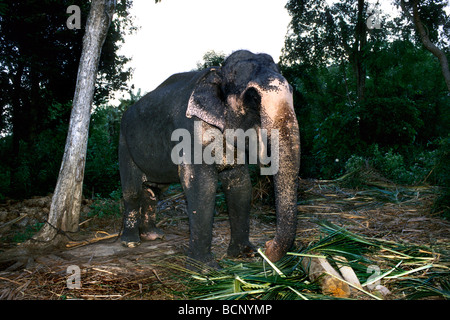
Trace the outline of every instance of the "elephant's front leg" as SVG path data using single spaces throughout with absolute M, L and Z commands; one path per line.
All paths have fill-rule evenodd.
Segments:
M 214 216 L 215 198 L 217 186 L 217 171 L 213 165 L 197 164 L 192 165 L 180 165 L 179 170 L 180 180 L 187 199 L 190 231 L 189 251 L 188 256 L 193 259 L 214 267 L 218 266 L 213 257 L 211 252 L 212 232 L 213 220 Z
M 231 238 L 229 247 L 227 253 L 230 256 L 235 257 L 243 255 L 250 255 L 256 250 L 249 240 L 249 217 L 251 205 L 252 189 L 248 168 L 246 165 L 239 165 L 234 168 L 222 171 L 219 176 L 226 199 L 229 217 L 231 233 Z

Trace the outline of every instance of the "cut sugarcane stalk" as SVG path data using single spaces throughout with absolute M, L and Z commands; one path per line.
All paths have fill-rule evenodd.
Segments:
M 348 284 L 344 282 L 341 276 L 329 263 L 326 259 L 322 258 L 309 257 L 305 257 L 302 261 L 302 265 L 304 269 L 307 273 L 311 281 L 317 280 L 321 287 L 323 293 L 329 295 L 340 297 L 350 297 L 350 288 Z
M 361 284 L 354 271 L 348 264 L 348 262 L 346 258 L 341 256 L 334 257 L 334 258 L 339 269 L 340 270 L 338 270 L 344 279 L 345 280 L 355 286 L 362 289 L 362 288 Z

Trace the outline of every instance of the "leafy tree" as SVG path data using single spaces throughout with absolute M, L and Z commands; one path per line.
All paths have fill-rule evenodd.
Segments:
M 82 23 L 86 21 L 89 5 L 87 1 L 50 0 L 46 1 L 28 0 L 13 1 L 3 0 L 0 9 L 0 121 L 2 138 L 9 141 L 2 146 L 8 148 L 1 160 L 0 168 L 9 178 L 11 187 L 8 194 L 18 197 L 22 197 L 50 191 L 47 184 L 36 184 L 34 173 L 46 171 L 45 177 L 53 176 L 54 185 L 58 170 L 38 162 L 33 158 L 24 161 L 36 151 L 35 146 L 41 142 L 44 135 L 47 142 L 50 137 L 49 132 L 66 132 L 70 114 L 78 66 L 82 45 L 83 30 L 71 29 L 66 28 L 66 21 L 69 15 L 65 12 L 68 6 L 74 4 L 80 6 Z M 117 51 L 125 33 L 134 29 L 127 12 L 132 0 L 122 0 L 117 3 L 116 18 L 108 32 L 100 62 L 98 76 L 100 80 L 96 82 L 95 104 L 105 103 L 111 92 L 124 88 L 127 80 L 131 75 L 131 70 L 124 67 L 129 58 L 117 55 Z M 61 146 L 55 136 L 52 146 Z M 53 156 L 62 155 L 61 151 Z M 46 151 L 45 145 L 41 153 Z
M 329 6 L 324 1 L 316 0 L 310 1 L 292 0 L 287 2 L 287 8 L 292 18 L 281 61 L 282 71 L 294 88 L 294 101 L 299 119 L 302 143 L 302 158 L 301 175 L 308 177 L 332 178 L 344 173 L 347 160 L 353 157 L 384 159 L 370 162 L 378 165 L 380 170 L 407 182 L 415 182 L 416 178 L 407 178 L 409 173 L 419 175 L 431 169 L 422 159 L 425 154 L 432 159 L 434 145 L 429 142 L 446 135 L 450 130 L 449 111 L 450 103 L 445 86 L 439 75 L 440 71 L 431 54 L 424 49 L 402 29 L 402 19 L 387 20 L 381 15 L 383 28 L 371 30 L 361 26 L 360 21 L 366 22 L 371 10 L 361 0 L 357 3 L 344 0 Z M 394 163 L 402 163 L 403 172 L 398 171 L 393 175 L 391 169 Z M 365 75 L 361 82 L 361 74 Z M 392 166 L 385 163 L 391 162 Z
M 12 169 L 12 178 L 15 185 L 20 185 L 20 181 L 15 181 L 16 165 L 18 161 L 21 141 L 30 146 L 35 142 L 41 132 L 54 129 L 61 120 L 67 124 L 69 117 L 79 59 L 81 51 L 82 30 L 69 30 L 66 26 L 66 8 L 72 4 L 77 4 L 81 8 L 82 20 L 86 18 L 89 7 L 89 3 L 82 1 L 63 1 L 55 0 L 45 1 L 27 0 L 15 1 L 5 0 L 3 13 L 0 22 L 0 72 L 2 84 L 0 88 L 0 115 L 3 134 L 12 134 L 11 155 L 7 160 Z M 130 71 L 123 68 L 128 59 L 117 55 L 117 43 L 122 39 L 125 26 L 119 21 L 126 21 L 126 11 L 129 1 L 121 1 L 118 22 L 111 28 L 102 57 L 99 74 L 103 81 L 97 83 L 96 104 L 105 100 L 107 91 L 120 89 L 130 75 Z M 65 107 L 55 114 L 53 106 Z M 56 119 L 55 115 L 61 118 Z
M 388 35 L 387 28 L 370 31 L 367 27 L 366 22 L 368 15 L 368 3 L 363 0 L 354 1 L 350 0 L 345 0 L 329 5 L 323 0 L 306 1 L 302 0 L 289 0 L 286 7 L 292 18 L 290 25 L 290 30 L 286 39 L 281 62 L 286 65 L 300 64 L 311 68 L 328 66 L 332 64 L 342 65 L 343 70 L 348 63 L 352 68 L 356 87 L 348 89 L 355 92 L 357 99 L 363 100 L 365 96 L 366 66 L 365 61 L 368 52 Z
M 136 94 L 130 91 L 130 99 L 121 99 L 119 106 L 103 105 L 94 109 L 91 120 L 89 139 L 87 149 L 84 189 L 87 196 L 97 195 L 104 197 L 119 189 L 120 181 L 118 161 L 118 149 L 121 119 L 123 114 L 129 106 L 138 101 L 141 97 L 141 93 L 139 89 Z
M 402 8 L 403 15 L 408 21 L 414 25 L 417 35 L 424 47 L 434 55 L 438 60 L 440 64 L 443 77 L 447 86 L 448 91 L 450 91 L 450 71 L 446 52 L 440 48 L 447 48 L 447 55 L 450 44 L 450 40 L 449 36 L 450 32 L 450 17 L 444 9 L 448 5 L 448 1 L 444 0 L 413 0 L 406 2 L 403 0 L 397 0 L 396 4 Z

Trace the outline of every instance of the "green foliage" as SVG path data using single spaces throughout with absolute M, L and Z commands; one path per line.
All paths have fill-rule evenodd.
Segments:
M 64 23 L 68 16 L 66 12 L 67 7 L 74 4 L 80 6 L 82 19 L 85 23 L 91 4 L 85 1 L 54 0 L 42 1 L 31 0 L 23 1 L 3 0 L 0 9 L 2 16 L 0 20 L 0 83 L 0 141 L 0 177 L 6 178 L 0 185 L 0 197 L 9 196 L 20 198 L 53 192 L 62 158 L 76 80 L 84 30 L 69 30 Z M 114 20 L 110 27 L 102 50 L 94 99 L 94 105 L 99 105 L 111 98 L 110 93 L 125 89 L 126 82 L 131 77 L 131 69 L 124 66 L 130 59 L 117 54 L 125 35 L 136 30 L 128 14 L 132 0 L 122 0 L 117 3 Z M 107 146 L 103 148 L 97 143 L 93 143 L 96 155 L 110 156 Z M 95 131 L 93 141 L 99 142 L 103 139 Z M 111 165 L 106 165 L 108 174 L 112 173 Z
M 367 57 L 367 91 L 365 99 L 358 100 L 352 87 L 354 82 L 350 65 L 344 64 L 325 67 L 315 67 L 304 65 L 282 66 L 283 73 L 294 87 L 294 102 L 300 126 L 302 149 L 302 160 L 301 173 L 303 177 L 335 178 L 346 172 L 345 163 L 353 156 L 374 159 L 386 158 L 383 165 L 381 160 L 376 163 L 377 169 L 398 183 L 412 183 L 421 181 L 424 177 L 424 172 L 431 169 L 427 163 L 432 163 L 436 144 L 429 142 L 446 135 L 450 132 L 450 98 L 447 94 L 439 69 L 431 55 L 407 41 L 385 42 L 379 44 L 377 51 Z M 376 153 L 375 144 L 381 154 Z M 395 172 L 392 167 L 399 166 Z
M 437 199 L 434 204 L 433 210 L 435 213 L 439 213 L 448 220 L 450 220 L 450 133 L 447 137 L 443 138 L 439 141 L 439 147 L 437 150 L 436 160 L 436 164 L 434 168 L 434 177 L 432 177 L 441 188 L 441 193 Z
M 419 16 L 422 22 L 426 27 L 426 31 L 428 36 L 432 42 L 443 48 L 449 47 L 450 38 L 448 36 L 450 33 L 450 16 L 445 9 L 448 8 L 448 0 L 421 0 L 419 3 L 418 10 Z M 403 1 L 405 8 L 411 16 L 413 11 L 412 8 L 414 1 Z M 402 17 L 406 24 L 413 24 L 409 16 L 402 10 Z M 393 0 L 394 4 L 398 7 L 400 6 L 401 0 Z M 415 41 L 420 41 L 420 36 L 416 31 L 413 36 L 418 40 Z
M 119 186 L 119 179 L 118 156 L 117 152 L 120 126 L 121 112 L 118 108 L 107 106 L 102 106 L 95 109 L 91 117 L 91 125 L 86 159 L 85 176 L 85 180 L 84 184 L 87 192 L 103 194 L 107 194 Z
M 366 154 L 369 146 L 375 145 L 390 150 L 386 153 L 388 157 L 393 154 L 392 150 L 401 151 L 414 143 L 420 129 L 423 125 L 423 121 L 419 118 L 420 113 L 415 106 L 414 102 L 406 98 L 389 97 L 391 98 L 368 98 L 363 101 L 351 104 L 347 102 L 338 103 L 331 111 L 330 115 L 317 124 L 316 134 L 313 141 L 312 151 L 321 166 L 320 173 L 325 178 L 335 177 L 343 173 L 343 167 L 347 159 L 353 155 Z M 392 166 L 403 165 L 403 159 L 400 154 L 401 161 L 391 156 L 388 161 Z M 376 148 L 373 155 L 375 159 L 381 159 Z M 391 173 L 384 165 L 383 171 Z
M 34 144 L 29 144 L 20 140 L 19 155 L 13 168 L 10 164 L 10 158 L 2 156 L 1 174 L 8 178 L 4 180 L 0 186 L 0 194 L 11 196 L 18 198 L 23 198 L 35 195 L 43 195 L 53 191 L 60 166 L 64 150 L 65 137 L 67 134 L 67 125 L 59 125 L 53 130 L 47 129 L 41 132 L 37 137 Z M 7 155 L 9 150 L 7 145 L 11 137 L 3 137 L 3 147 L 6 148 L 2 150 Z M 12 171 L 14 175 L 14 182 L 12 185 L 11 176 Z
M 300 126 L 302 153 L 301 176 L 328 179 L 336 178 L 345 174 L 347 183 L 354 187 L 362 185 L 369 176 L 382 176 L 398 184 L 430 183 L 441 187 L 441 194 L 436 201 L 433 211 L 449 217 L 450 182 L 448 168 L 448 136 L 450 132 L 450 98 L 437 61 L 431 53 L 424 49 L 412 28 L 405 28 L 405 17 L 391 19 L 382 15 L 381 28 L 363 32 L 358 27 L 358 12 L 362 12 L 364 19 L 371 5 L 366 2 L 362 8 L 357 6 L 357 2 L 344 0 L 329 5 L 323 0 L 305 1 L 289 0 L 286 7 L 292 19 L 281 59 L 282 72 L 294 88 L 294 103 Z M 447 48 L 448 37 L 445 32 L 448 28 L 448 15 L 442 10 L 445 0 L 419 7 L 421 19 L 427 25 L 430 37 L 442 48 Z
M 101 195 L 97 194 L 92 205 L 90 206 L 90 210 L 88 214 L 88 217 L 96 216 L 100 218 L 107 217 L 121 217 L 122 211 L 120 204 L 120 200 L 122 196 L 122 192 L 121 188 L 117 188 L 119 189 L 113 191 L 106 197 L 102 197 Z
M 375 97 L 367 99 L 361 103 L 358 111 L 359 131 L 362 139 L 366 144 L 378 143 L 384 146 L 391 146 L 397 150 L 400 146 L 413 144 L 419 131 L 423 125 L 423 121 L 419 118 L 420 113 L 416 106 L 414 101 L 405 97 L 401 98 L 393 96 L 386 98 Z
M 355 107 L 350 106 L 346 103 L 336 105 L 336 111 L 333 112 L 320 123 L 317 124 L 316 135 L 314 136 L 312 150 L 314 157 L 318 162 L 319 168 L 319 173 L 321 177 L 333 177 L 341 174 L 342 162 L 346 159 L 354 152 L 360 149 L 363 143 L 359 137 L 358 118 L 355 112 Z
M 386 151 L 382 151 L 377 144 L 374 144 L 369 147 L 367 151 L 362 155 L 353 154 L 345 163 L 345 167 L 346 173 L 350 173 L 369 169 L 373 169 L 379 174 L 388 179 L 397 183 L 409 185 L 416 184 L 424 181 L 427 175 L 433 167 L 435 160 L 434 152 L 423 152 L 416 157 L 414 163 L 409 166 L 402 155 L 393 151 L 391 148 Z
M 126 100 L 122 99 L 120 105 L 117 107 L 107 105 L 101 106 L 95 109 L 91 117 L 90 133 L 88 141 L 88 145 L 85 171 L 84 188 L 86 195 L 91 196 L 98 193 L 101 197 L 108 196 L 112 191 L 117 190 L 120 186 L 120 181 L 118 159 L 118 149 L 120 129 L 120 124 L 123 112 L 131 105 L 141 98 L 141 94 L 139 89 L 136 94 L 130 91 L 130 99 Z
M 2 166 L 1 168 L 0 166 L 0 202 L 5 200 L 5 195 L 6 194 L 9 192 L 10 180 L 10 171 L 6 168 Z
M 39 223 L 39 222 L 33 225 L 28 225 L 24 231 L 20 233 L 15 234 L 12 240 L 14 242 L 18 243 L 22 243 L 30 239 L 41 229 L 44 224 L 45 223 Z
M 54 190 L 63 155 L 68 125 L 61 120 L 61 113 L 65 112 L 66 107 L 56 103 L 52 107 L 52 116 L 46 121 L 54 121 L 54 129 L 45 129 L 38 135 L 33 144 L 28 144 L 23 141 L 20 142 L 19 156 L 13 169 L 10 160 L 10 149 L 12 137 L 7 136 L 0 139 L 0 200 L 7 196 L 21 198 L 38 195 L 44 195 Z M 124 111 L 141 97 L 140 90 L 135 94 L 130 92 L 131 98 L 127 100 L 122 100 L 118 107 L 104 105 L 97 108 L 92 112 L 85 169 L 84 188 L 85 195 L 90 197 L 97 194 L 101 197 L 106 197 L 113 191 L 118 189 L 120 185 L 118 162 L 118 144 L 120 129 L 120 121 Z M 14 169 L 15 184 L 11 183 L 11 173 Z

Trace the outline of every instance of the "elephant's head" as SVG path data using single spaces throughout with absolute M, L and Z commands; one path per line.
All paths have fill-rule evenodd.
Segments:
M 296 235 L 297 209 L 297 182 L 300 163 L 300 143 L 298 123 L 294 112 L 292 90 L 288 82 L 279 72 L 278 68 L 271 57 L 265 54 L 254 54 L 248 51 L 241 50 L 233 53 L 225 61 L 221 68 L 210 68 L 198 82 L 190 98 L 187 111 L 187 117 L 195 116 L 223 131 L 228 128 L 234 129 L 239 128 L 246 130 L 255 126 L 267 130 L 269 137 L 272 129 L 278 130 L 279 149 L 278 154 L 279 168 L 274 177 L 274 183 L 276 202 L 277 224 L 275 237 L 266 243 L 266 254 L 271 261 L 277 261 L 282 258 L 292 245 Z

